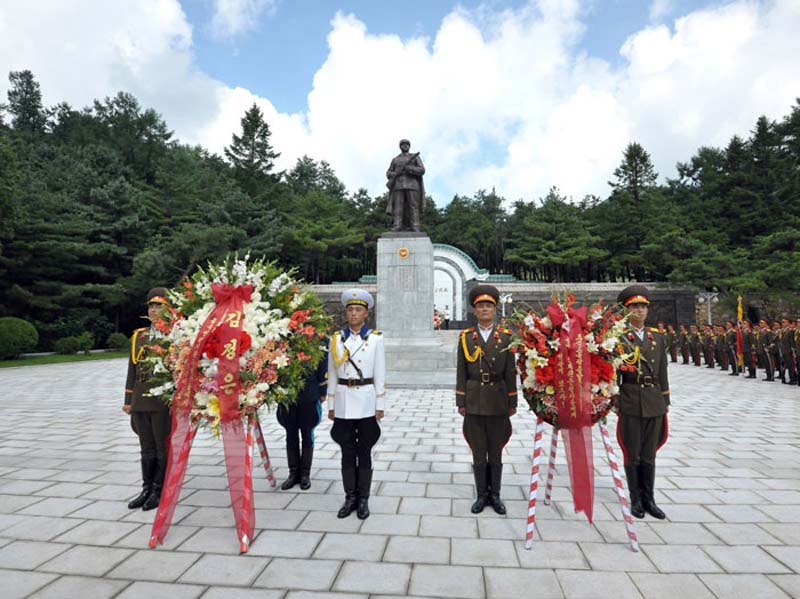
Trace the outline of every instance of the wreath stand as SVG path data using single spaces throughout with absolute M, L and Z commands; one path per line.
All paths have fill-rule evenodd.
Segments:
M 615 486 L 632 551 L 639 552 L 639 545 L 631 513 L 629 500 L 620 474 L 618 465 L 610 439 L 606 422 L 598 422 Z M 526 535 L 525 548 L 530 549 L 533 542 L 536 504 L 538 492 L 539 470 L 542 451 L 542 440 L 544 428 L 544 421 L 542 417 L 537 415 L 533 456 Z M 552 427 L 549 461 L 546 482 L 544 505 L 550 505 L 551 499 L 557 450 L 559 428 Z
M 258 446 L 268 482 L 272 488 L 277 486 L 262 430 L 258 411 L 245 416 L 245 438 L 244 487 L 242 512 L 243 520 L 240 526 L 236 526 L 240 542 L 240 553 L 247 553 L 251 540 L 245 531 L 249 528 L 248 515 L 253 508 L 252 455 L 254 442 Z M 174 495 L 180 493 L 180 486 L 185 476 L 189 454 L 199 426 L 193 421 L 186 432 L 175 467 L 168 470 L 170 477 L 165 482 L 164 492 L 153 526 L 149 547 L 154 548 L 166 534 L 171 522 L 173 509 L 177 502 Z M 157 534 L 162 528 L 164 533 Z

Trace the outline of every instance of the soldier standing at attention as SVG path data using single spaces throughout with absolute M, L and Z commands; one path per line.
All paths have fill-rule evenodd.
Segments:
M 140 445 L 140 457 L 143 483 L 141 493 L 127 504 L 129 509 L 143 508 L 144 512 L 158 507 L 167 464 L 167 446 L 171 428 L 171 418 L 169 409 L 159 398 L 146 395 L 152 386 L 151 380 L 152 373 L 148 365 L 143 361 L 147 354 L 147 345 L 163 334 L 154 327 L 169 303 L 166 289 L 159 287 L 150 290 L 147 296 L 147 317 L 151 322 L 150 326 L 133 331 L 125 390 L 123 411 L 131 416 L 131 427 L 138 437 Z
M 308 490 L 311 485 L 310 477 L 314 448 L 314 430 L 321 420 L 322 410 L 321 404 L 327 393 L 328 360 L 325 354 L 315 370 L 307 374 L 304 386 L 298 393 L 295 403 L 288 406 L 280 404 L 277 410 L 277 420 L 286 430 L 286 446 L 289 475 L 281 486 L 281 490 L 288 490 L 299 484 L 301 490 Z M 302 453 L 300 440 L 302 434 Z
M 690 330 L 689 345 L 694 366 L 698 367 L 701 366 L 701 360 L 702 338 L 697 325 L 691 323 Z
M 666 333 L 665 338 L 671 362 L 673 363 L 677 363 L 678 349 L 678 337 L 674 327 L 672 324 L 668 324 Z
M 731 369 L 730 376 L 738 376 L 740 368 L 738 362 L 738 358 L 737 331 L 732 321 L 726 321 L 725 346 L 727 351 L 728 359 Z
M 626 353 L 633 354 L 634 371 L 620 371 L 619 417 L 617 429 L 617 438 L 623 454 L 631 501 L 631 513 L 638 518 L 644 518 L 645 512 L 658 519 L 665 519 L 665 514 L 656 504 L 654 499 L 655 461 L 657 451 L 666 441 L 668 433 L 668 414 L 670 402 L 667 359 L 665 354 L 663 336 L 655 329 L 644 328 L 649 304 L 647 287 L 640 285 L 630 285 L 619 294 L 618 301 L 629 310 L 629 326 L 620 340 Z
M 744 367 L 746 366 L 748 370 L 748 379 L 756 379 L 757 356 L 756 353 L 756 337 L 751 324 L 747 319 L 742 324 L 743 333 L 742 340 Z
M 514 356 L 508 349 L 511 338 L 511 331 L 494 325 L 499 291 L 492 285 L 478 285 L 469 292 L 469 300 L 478 322 L 478 328 L 468 328 L 460 333 L 457 350 L 456 406 L 463 419 L 463 434 L 472 452 L 474 477 L 477 497 L 470 510 L 475 514 L 482 512 L 486 505 L 491 505 L 496 513 L 503 515 L 507 510 L 500 497 L 502 477 L 502 451 L 509 439 L 512 431 L 510 417 L 516 413 L 517 403 L 516 370 Z
M 690 360 L 690 351 L 689 334 L 684 324 L 679 324 L 679 345 L 682 357 L 683 363 L 685 365 L 689 364 Z
M 385 398 L 385 368 L 384 341 L 380 332 L 365 327 L 367 317 L 374 304 L 373 296 L 362 289 L 350 289 L 343 292 L 341 299 L 346 311 L 347 326 L 343 330 L 334 332 L 331 339 L 328 362 L 328 391 L 329 419 L 334 420 L 330 435 L 341 448 L 341 467 L 345 501 L 337 514 L 337 518 L 345 518 L 355 510 L 359 519 L 366 519 L 370 515 L 368 503 L 373 472 L 371 453 L 381 434 L 379 422 L 384 416 Z

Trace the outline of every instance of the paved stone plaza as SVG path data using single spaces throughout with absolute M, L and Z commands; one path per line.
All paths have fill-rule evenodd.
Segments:
M 571 513 L 565 464 L 560 458 L 553 507 L 538 506 L 535 548 L 526 552 L 523 542 L 535 419 L 529 412 L 514 417 L 514 436 L 505 451 L 504 494 L 510 515 L 500 518 L 489 509 L 477 517 L 469 513 L 473 492 L 469 453 L 463 440 L 451 392 L 402 390 L 390 393 L 377 459 L 370 519 L 337 519 L 334 513 L 342 501 L 337 450 L 325 421 L 319 428 L 311 491 L 271 491 L 258 464 L 256 472 L 257 535 L 248 555 L 239 557 L 220 444 L 200 433 L 193 449 L 183 494 L 164 548 L 146 548 L 154 512 L 128 511 L 126 502 L 139 486 L 138 444 L 120 407 L 126 362 L 116 360 L 0 370 L 0 597 L 102 598 L 107 597 L 301 598 L 418 597 L 511 598 L 531 597 L 768 598 L 800 595 L 800 388 L 732 378 L 717 370 L 671 365 L 673 407 L 670 442 L 659 453 L 658 500 L 670 519 L 636 521 L 642 553 L 630 552 L 599 435 L 595 430 L 596 500 L 594 525 Z M 282 430 L 271 415 L 265 418 L 265 433 L 279 480 L 285 475 Z

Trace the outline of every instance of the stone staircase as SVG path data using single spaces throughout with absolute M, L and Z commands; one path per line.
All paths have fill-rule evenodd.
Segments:
M 390 389 L 397 388 L 454 389 L 456 373 L 456 346 L 459 330 L 435 331 L 426 337 L 393 339 L 387 336 L 384 342 L 387 368 L 387 385 Z

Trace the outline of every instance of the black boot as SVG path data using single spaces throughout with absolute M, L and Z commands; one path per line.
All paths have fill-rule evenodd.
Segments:
M 371 469 L 359 469 L 357 479 L 358 496 L 357 511 L 357 519 L 364 520 L 369 517 L 370 513 L 369 511 L 368 502 L 373 472 Z
M 635 517 L 640 519 L 645 517 L 645 512 L 642 505 L 641 496 L 639 488 L 640 483 L 636 466 L 625 466 L 625 469 L 627 480 L 631 506 L 631 514 Z
M 142 507 L 142 511 L 148 511 L 158 507 L 166 471 L 167 463 L 167 458 L 165 454 L 164 456 L 158 456 L 156 460 L 156 465 L 152 488 L 151 492 Z
M 476 488 L 476 499 L 471 508 L 471 513 L 476 514 L 481 513 L 485 507 L 489 503 L 488 496 L 487 473 L 487 464 L 473 464 L 473 469 Z
M 300 461 L 299 474 L 299 483 L 301 490 L 307 490 L 311 487 L 310 476 L 310 471 L 313 459 L 313 446 L 307 445 L 309 446 L 304 445 L 302 449 L 302 453 Z
M 281 490 L 288 490 L 292 488 L 301 481 L 299 472 L 300 464 L 300 452 L 299 448 L 287 448 L 287 463 L 289 471 L 289 474 L 287 478 L 281 485 Z
M 154 473 L 156 465 L 156 458 L 153 456 L 141 456 L 141 463 L 142 477 L 143 483 L 141 493 L 127 504 L 129 509 L 137 509 L 142 507 L 151 493 Z
M 645 464 L 643 463 L 639 465 L 639 481 L 641 492 L 642 505 L 645 511 L 653 517 L 657 519 L 662 520 L 666 518 L 665 513 L 655 504 L 654 495 L 655 467 L 654 464 Z
M 507 513 L 506 507 L 500 498 L 503 464 L 488 464 L 488 474 L 490 483 L 489 496 L 489 502 L 497 514 L 504 515 Z
M 357 509 L 356 476 L 356 469 L 352 467 L 350 468 L 342 468 L 342 480 L 345 493 L 345 502 L 339 510 L 337 514 L 338 519 L 348 517 L 351 513 Z

